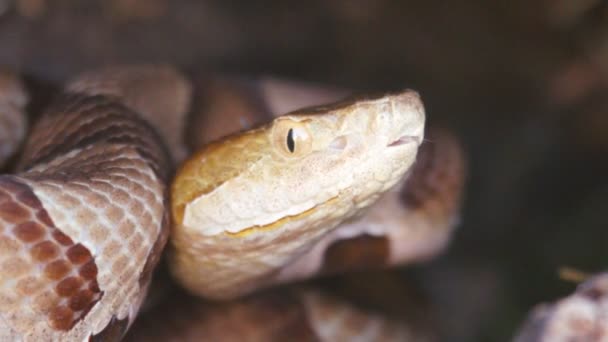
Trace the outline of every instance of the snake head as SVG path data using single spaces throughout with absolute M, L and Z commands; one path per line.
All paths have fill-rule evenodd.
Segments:
M 205 235 L 246 233 L 266 231 L 282 226 L 289 221 L 290 225 L 307 216 L 301 223 L 314 226 L 326 222 L 322 217 L 309 222 L 311 213 L 330 202 L 339 217 L 346 219 L 370 204 L 399 180 L 414 163 L 418 148 L 423 139 L 425 118 L 423 106 L 417 92 L 405 91 L 401 93 L 373 98 L 349 100 L 331 105 L 300 110 L 277 118 L 268 125 L 212 143 L 189 160 L 178 174 L 174 186 L 189 192 L 188 199 L 173 197 L 178 209 L 173 211 L 178 222 Z
M 419 96 L 413 90 L 375 98 L 349 100 L 332 105 L 299 110 L 277 118 L 267 125 L 213 142 L 187 160 L 177 174 L 172 187 L 172 208 L 175 225 L 172 236 L 173 252 L 171 259 L 173 273 L 186 288 L 201 295 L 217 298 L 231 298 L 272 282 L 271 278 L 280 268 L 291 263 L 342 222 L 360 213 L 400 180 L 412 166 L 423 138 L 425 115 Z

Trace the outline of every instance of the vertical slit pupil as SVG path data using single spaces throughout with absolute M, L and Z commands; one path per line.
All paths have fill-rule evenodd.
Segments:
M 290 128 L 287 135 L 287 146 L 290 152 L 293 153 L 295 149 L 295 142 L 293 136 L 293 130 L 294 129 Z

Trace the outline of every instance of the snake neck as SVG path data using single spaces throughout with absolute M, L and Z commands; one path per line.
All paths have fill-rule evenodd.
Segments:
M 291 222 L 280 222 L 280 228 L 265 231 L 259 228 L 237 234 L 204 235 L 182 227 L 176 227 L 172 240 L 174 248 L 170 256 L 175 267 L 172 271 L 191 292 L 213 299 L 226 299 L 245 295 L 256 289 L 267 286 L 274 282 L 282 269 L 295 261 L 346 218 L 354 215 L 355 211 L 342 207 L 331 209 L 333 203 L 328 202 L 308 212 L 305 218 L 301 217 Z

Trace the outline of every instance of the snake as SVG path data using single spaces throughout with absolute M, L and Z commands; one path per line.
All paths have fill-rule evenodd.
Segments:
M 225 110 L 207 110 L 207 122 L 241 122 L 241 130 L 232 126 L 189 156 L 183 141 L 193 89 L 186 76 L 165 64 L 106 68 L 86 72 L 67 82 L 58 96 L 33 123 L 13 173 L 0 176 L 0 340 L 119 340 L 133 323 L 150 287 L 152 274 L 165 249 L 170 274 L 189 294 L 217 301 L 232 301 L 238 308 L 267 305 L 264 299 L 256 300 L 255 293 L 319 274 L 338 273 L 352 268 L 352 262 L 344 262 L 345 251 L 365 249 L 364 239 L 382 243 L 381 266 L 407 263 L 431 257 L 445 245 L 456 222 L 463 177 L 463 161 L 456 142 L 440 134 L 435 144 L 425 144 L 425 112 L 419 94 L 410 90 L 395 93 L 352 98 L 292 111 L 285 116 L 260 96 L 246 112 L 265 112 L 265 118 L 257 125 L 244 124 L 244 118 L 228 119 Z M 2 90 L 0 109 L 7 114 L 23 114 L 28 96 L 17 75 L 5 71 L 0 79 Z M 316 307 L 350 307 L 315 292 L 298 292 L 298 300 L 309 303 L 309 316 L 321 317 L 328 311 Z M 24 136 L 26 123 L 5 119 L 17 129 L 8 129 L 17 139 Z M 430 244 L 417 244 L 431 235 Z

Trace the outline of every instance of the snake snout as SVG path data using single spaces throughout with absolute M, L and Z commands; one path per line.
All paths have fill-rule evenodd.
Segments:
M 391 110 L 393 133 L 389 135 L 392 137 L 387 145 L 389 147 L 399 146 L 414 143 L 419 146 L 423 140 L 425 121 L 425 110 L 418 92 L 407 90 L 403 92 L 395 95 L 391 99 Z

